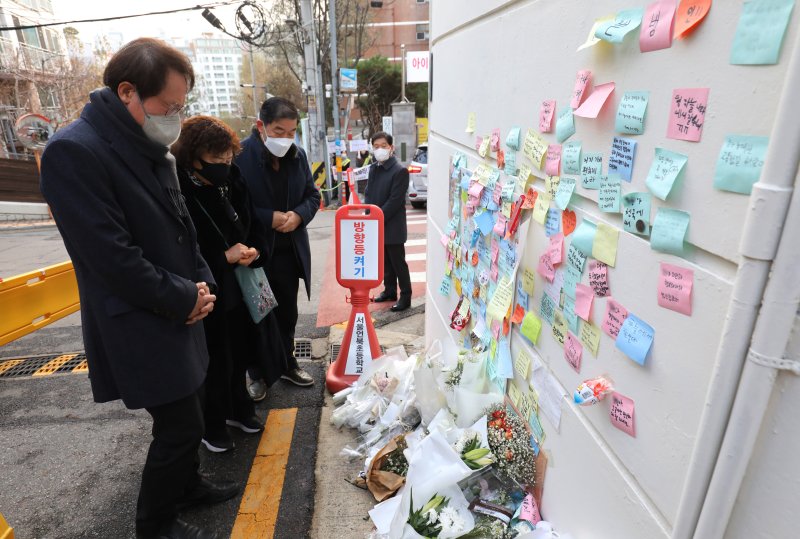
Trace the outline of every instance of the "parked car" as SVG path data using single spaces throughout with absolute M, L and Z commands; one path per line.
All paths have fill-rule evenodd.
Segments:
M 419 146 L 411 162 L 408 167 L 409 175 L 408 199 L 413 207 L 419 209 L 425 207 L 427 202 L 427 189 L 428 185 L 427 164 L 428 160 L 427 145 L 426 143 Z

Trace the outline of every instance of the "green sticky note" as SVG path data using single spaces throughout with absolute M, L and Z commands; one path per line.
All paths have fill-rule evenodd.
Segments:
M 592 352 L 593 356 L 597 357 L 600 339 L 600 329 L 589 322 L 585 322 L 581 324 L 580 335 L 580 339 L 584 346 Z
M 619 230 L 615 227 L 607 225 L 604 223 L 598 223 L 592 249 L 592 256 L 596 259 L 614 268 L 616 259 Z
M 532 312 L 528 312 L 523 319 L 520 331 L 528 340 L 534 344 L 537 344 L 541 330 L 542 324 L 540 319 L 534 314 Z
M 684 243 L 690 220 L 690 214 L 683 211 L 666 208 L 660 208 L 654 221 L 651 233 L 651 248 L 656 250 L 673 254 L 679 256 L 683 256 L 684 252 Z
M 556 137 L 559 142 L 563 142 L 575 133 L 575 129 L 573 111 L 571 107 L 568 106 L 561 109 L 558 114 L 556 124 Z
M 614 175 L 609 176 L 601 176 L 601 182 L 598 195 L 598 207 L 602 212 L 613 213 L 619 213 L 620 209 L 621 186 L 619 177 Z
M 552 299 L 546 294 L 542 294 L 540 306 L 540 314 L 547 322 L 551 324 L 553 323 L 554 313 L 556 306 Z
M 623 226 L 625 231 L 645 236 L 650 234 L 650 224 L 651 196 L 649 193 L 637 192 L 627 194 L 622 197 L 623 205 Z
M 643 134 L 645 117 L 649 98 L 649 91 L 636 91 L 632 92 L 626 92 L 623 96 L 618 107 L 615 123 L 615 130 L 620 133 L 636 135 Z
M 568 325 L 566 319 L 563 314 L 559 309 L 554 312 L 554 319 L 552 327 L 552 333 L 554 338 L 563 346 L 568 332 Z
M 513 150 L 519 150 L 520 140 L 520 127 L 514 126 L 509 132 L 507 136 L 505 144 L 509 148 Z
M 555 202 L 558 208 L 562 210 L 565 210 L 570 202 L 577 182 L 572 178 L 562 177 L 559 182 L 555 197 Z
M 581 141 L 573 141 L 567 143 L 562 146 L 562 174 L 573 174 L 577 175 L 581 173 Z
M 752 0 L 744 3 L 743 9 L 738 24 L 731 52 L 730 63 L 736 65 L 778 64 L 781 46 L 794 4 L 794 0 Z
M 578 270 L 579 273 L 582 274 L 585 264 L 586 259 L 586 255 L 582 252 L 574 245 L 570 244 L 567 254 L 567 262 L 569 266 L 573 267 Z
M 599 189 L 602 175 L 602 152 L 583 152 L 581 160 L 581 172 L 582 186 L 587 189 L 591 189 L 595 190 Z
M 714 187 L 721 190 L 745 194 L 751 194 L 753 184 L 758 181 L 764 161 L 769 141 L 768 137 L 739 135 L 727 135 L 717 161 L 714 182 Z
M 582 271 L 572 264 L 568 264 L 564 276 L 564 283 L 562 287 L 565 295 L 574 299 L 576 296 L 576 286 L 581 281 Z
M 574 247 L 581 251 L 585 256 L 590 256 L 592 253 L 592 246 L 594 241 L 597 228 L 596 224 L 584 218 L 573 233 L 573 238 L 571 243 L 571 247 Z
M 565 297 L 564 302 L 563 314 L 566 321 L 571 332 L 578 335 L 578 317 L 575 311 L 575 298 Z
M 666 200 L 676 180 L 682 176 L 683 170 L 688 158 L 688 156 L 674 152 L 661 148 L 656 148 L 654 160 L 652 164 L 646 180 L 646 186 L 655 196 L 662 200 Z
M 642 21 L 643 12 L 643 8 L 634 8 L 618 12 L 613 20 L 603 21 L 597 28 L 595 32 L 595 37 L 602 40 L 615 44 L 621 43 L 627 34 L 639 27 Z

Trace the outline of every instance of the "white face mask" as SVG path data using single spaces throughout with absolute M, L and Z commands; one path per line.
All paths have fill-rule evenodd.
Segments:
M 391 150 L 384 148 L 378 148 L 374 150 L 374 156 L 378 162 L 385 162 L 391 155 Z
M 275 138 L 267 136 L 265 142 L 266 148 L 274 155 L 279 158 L 284 156 L 292 146 L 294 142 L 292 138 Z
M 138 98 L 145 116 L 145 119 L 142 128 L 147 138 L 155 143 L 168 147 L 170 146 L 179 138 L 181 130 L 181 119 L 179 114 L 174 114 L 166 116 L 157 115 L 153 116 L 147 113 L 144 108 L 141 98 Z

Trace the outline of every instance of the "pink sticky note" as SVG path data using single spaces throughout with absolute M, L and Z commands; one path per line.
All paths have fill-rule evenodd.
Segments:
M 594 297 L 594 294 L 591 287 L 578 283 L 576 286 L 576 294 L 575 311 L 578 316 L 584 320 L 589 321 L 591 317 L 592 306 Z
M 552 283 L 554 279 L 555 275 L 555 269 L 553 264 L 547 252 L 542 254 L 539 260 L 539 264 L 537 268 L 537 272 L 545 278 L 548 282 Z
M 491 328 L 492 334 L 495 339 L 499 339 L 500 331 L 501 331 L 501 327 L 500 323 L 496 320 L 493 320 Z
M 500 128 L 493 129 L 491 134 L 490 149 L 495 152 L 500 149 Z
M 494 227 L 492 231 L 501 237 L 505 235 L 506 222 L 507 220 L 505 216 L 501 214 L 498 217 Z
M 493 282 L 497 282 L 499 270 L 496 262 L 495 261 L 492 265 L 491 270 L 490 277 Z
M 588 88 L 591 88 L 592 76 L 592 72 L 589 70 L 580 70 L 576 76 L 576 80 L 570 104 L 571 108 L 575 109 L 578 108 L 588 93 Z
M 556 100 L 543 100 L 540 110 L 539 123 L 539 132 L 546 133 L 552 132 L 553 129 L 552 122 L 554 116 L 556 105 Z
M 599 297 L 606 297 L 609 293 L 609 288 L 607 272 L 607 266 L 605 263 L 595 260 L 590 260 L 588 275 L 589 277 L 589 283 L 595 294 Z
M 553 176 L 558 176 L 560 172 L 560 166 L 562 151 L 562 146 L 559 144 L 549 144 L 546 156 L 545 169 L 546 174 Z
M 494 237 L 493 239 L 492 237 L 491 254 L 491 260 L 496 263 L 498 259 L 499 251 L 499 244 Z
M 520 509 L 520 519 L 522 519 L 535 524 L 541 521 L 540 511 L 536 502 L 532 494 L 528 493 L 523 500 Z
M 550 239 L 550 243 L 548 248 L 547 253 L 553 266 L 560 264 L 563 260 L 563 234 L 559 233 L 554 235 Z
M 481 136 L 476 136 L 475 143 L 475 150 L 478 152 L 483 142 L 483 137 Z
M 641 24 L 639 42 L 641 52 L 648 52 L 667 48 L 671 47 L 673 32 L 675 8 L 675 4 L 674 0 L 659 0 L 652 3 L 646 8 Z
M 447 247 L 449 242 L 449 237 L 445 234 L 443 234 L 440 240 L 441 244 L 445 247 Z
M 594 87 L 592 92 L 573 113 L 574 115 L 589 118 L 596 118 L 606 102 L 608 98 L 615 89 L 615 82 L 610 82 Z
M 700 141 L 707 107 L 709 88 L 690 88 L 686 89 L 674 89 L 673 93 L 668 122 L 667 138 L 697 142 Z
M 576 372 L 580 372 L 583 349 L 583 346 L 578 338 L 574 336 L 571 332 L 568 332 L 564 345 L 564 350 L 565 358 L 570 365 Z
M 480 198 L 482 192 L 484 188 L 485 187 L 476 181 L 469 187 L 468 194 L 476 198 Z
M 665 263 L 661 263 L 658 287 L 658 305 L 665 308 L 670 309 L 688 316 L 692 315 L 692 303 L 691 299 L 693 284 L 693 271 L 685 268 Z
M 635 438 L 635 432 L 634 401 L 614 391 L 611 396 L 610 419 L 612 424 L 619 429 Z
M 621 327 L 628 315 L 627 309 L 612 298 L 609 297 L 606 304 L 606 310 L 603 323 L 601 329 L 609 336 L 616 339 L 619 333 Z

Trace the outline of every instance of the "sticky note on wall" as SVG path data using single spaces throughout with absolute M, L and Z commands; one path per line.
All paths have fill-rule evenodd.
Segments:
M 684 168 L 688 159 L 688 156 L 661 148 L 656 148 L 655 152 L 655 156 L 646 180 L 646 186 L 655 196 L 662 200 L 666 200 L 670 193 L 676 181 L 682 177 Z
M 660 208 L 656 216 L 651 233 L 651 248 L 660 251 L 665 252 L 679 256 L 683 256 L 685 252 L 685 248 L 684 243 L 690 220 L 690 214 L 683 211 L 666 208 Z
M 620 133 L 635 135 L 639 135 L 644 133 L 644 124 L 649 98 L 649 91 L 635 91 L 633 92 L 626 92 L 623 96 L 618 107 L 615 124 L 615 130 Z
M 644 365 L 651 349 L 654 338 L 654 329 L 648 324 L 629 312 L 621 327 L 616 339 L 616 347 L 637 363 Z
M 660 265 L 660 270 L 657 293 L 658 305 L 665 308 L 681 313 L 688 316 L 692 315 L 692 294 L 694 275 L 692 270 L 663 262 Z
M 614 391 L 611 396 L 610 419 L 612 425 L 635 438 L 635 408 L 633 400 Z
M 769 140 L 768 137 L 739 135 L 727 135 L 719 154 L 714 177 L 714 187 L 721 190 L 745 194 L 751 194 L 753 184 L 758 181 L 765 159 Z
M 737 26 L 730 58 L 730 64 L 741 65 L 774 64 L 778 63 L 782 43 L 794 5 L 794 0 L 766 0 L 744 2 L 742 13 Z

